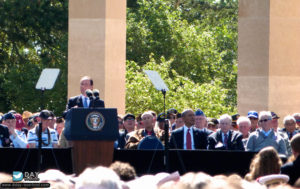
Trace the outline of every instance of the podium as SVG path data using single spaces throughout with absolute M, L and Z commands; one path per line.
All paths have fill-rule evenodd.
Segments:
M 74 108 L 69 110 L 66 116 L 65 129 L 64 134 L 67 139 L 73 143 L 72 155 L 73 171 L 78 175 L 86 168 L 90 166 L 99 166 L 97 165 L 109 166 L 112 162 L 113 158 L 114 146 L 114 141 L 118 139 L 119 134 L 118 130 L 117 109 L 93 108 Z

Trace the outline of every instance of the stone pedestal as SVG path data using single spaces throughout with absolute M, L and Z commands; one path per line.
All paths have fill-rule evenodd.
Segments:
M 91 76 L 94 80 L 94 88 L 100 89 L 100 95 L 101 99 L 104 99 L 106 107 L 117 108 L 119 113 L 125 113 L 125 72 L 126 50 L 126 1 L 114 0 L 71 0 L 69 3 L 69 33 L 68 56 L 68 97 L 80 94 L 79 83 L 81 77 L 86 75 Z
M 300 31 L 300 1 L 296 0 L 284 1 L 286 0 L 239 0 L 239 17 L 238 30 L 239 34 L 238 45 L 238 110 L 241 115 L 246 115 L 249 110 L 254 110 L 258 111 L 265 110 L 270 110 L 275 112 L 282 118 L 287 115 L 300 111 L 300 39 L 299 35 Z

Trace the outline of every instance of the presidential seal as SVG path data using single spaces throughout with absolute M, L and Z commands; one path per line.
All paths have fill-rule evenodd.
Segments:
M 86 118 L 85 122 L 88 129 L 92 131 L 100 131 L 103 127 L 105 123 L 105 120 L 102 114 L 98 112 L 93 112 L 89 113 L 86 117 Z

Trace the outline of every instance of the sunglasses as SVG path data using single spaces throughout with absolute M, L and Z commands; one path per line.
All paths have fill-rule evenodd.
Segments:
M 296 119 L 296 123 L 297 121 L 299 124 L 300 120 L 300 119 Z
M 128 118 L 125 120 L 136 120 L 133 118 Z
M 260 123 L 269 121 L 271 119 L 264 119 L 259 121 Z

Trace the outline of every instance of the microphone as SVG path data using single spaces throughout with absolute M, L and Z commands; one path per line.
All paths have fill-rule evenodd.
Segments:
M 98 100 L 99 98 L 99 90 L 98 89 L 94 89 L 93 92 L 93 94 L 95 98 L 95 100 Z
M 87 96 L 90 100 L 93 100 L 93 93 L 91 89 L 88 89 L 85 91 Z

